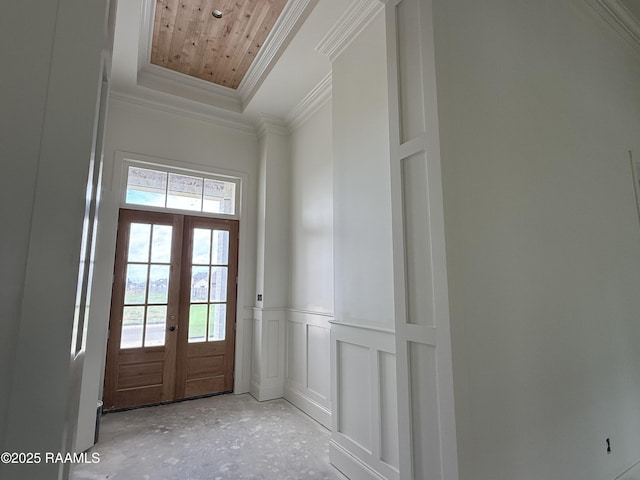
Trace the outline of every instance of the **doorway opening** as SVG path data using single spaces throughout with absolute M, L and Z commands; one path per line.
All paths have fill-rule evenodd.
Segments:
M 233 391 L 238 259 L 238 220 L 202 217 L 171 213 L 121 209 L 119 214 L 104 391 L 104 409 L 110 410 L 162 403 L 206 395 Z

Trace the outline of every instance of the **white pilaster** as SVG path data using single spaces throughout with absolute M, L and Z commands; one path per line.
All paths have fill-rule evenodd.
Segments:
M 290 156 L 288 130 L 277 118 L 263 116 L 258 123 L 259 146 L 258 212 L 257 231 L 256 306 L 253 313 L 254 325 L 252 377 L 250 391 L 253 396 L 261 401 L 284 396 L 285 370 L 285 347 L 287 290 L 289 275 L 289 195 Z

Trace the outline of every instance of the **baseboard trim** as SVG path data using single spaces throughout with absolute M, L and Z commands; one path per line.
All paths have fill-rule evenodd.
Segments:
M 285 399 L 287 400 L 305 413 L 328 429 L 331 429 L 331 410 L 309 397 L 299 390 L 295 389 L 290 384 L 285 387 Z
M 271 400 L 284 397 L 284 389 L 280 384 L 263 385 L 255 381 L 251 381 L 251 387 L 249 392 L 257 401 L 264 401 Z
M 334 440 L 331 440 L 329 446 L 330 462 L 339 470 L 351 480 L 387 480 L 383 476 L 364 463 L 350 452 Z

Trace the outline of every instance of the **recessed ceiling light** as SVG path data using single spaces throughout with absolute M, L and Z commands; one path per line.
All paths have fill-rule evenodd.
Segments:
M 215 9 L 217 10 L 213 10 L 212 15 L 216 18 L 222 18 L 222 14 L 223 15 L 222 11 Z

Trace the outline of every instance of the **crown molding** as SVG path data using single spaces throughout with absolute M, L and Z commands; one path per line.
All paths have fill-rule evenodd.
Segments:
M 138 71 L 137 84 L 141 86 L 213 106 L 237 113 L 242 113 L 242 105 L 240 97 L 233 89 L 215 84 L 178 72 L 152 64 L 148 64 Z
M 356 0 L 346 11 L 339 21 L 332 27 L 315 48 L 318 52 L 329 57 L 333 62 L 342 52 L 372 20 L 384 7 L 384 3 L 378 0 Z
M 140 21 L 139 33 L 138 52 L 138 71 L 143 70 L 148 65 L 150 65 L 150 61 L 152 45 L 153 29 L 153 25 L 155 14 L 156 0 L 142 0 L 141 4 Z
M 259 138 L 262 139 L 268 134 L 274 134 L 282 136 L 288 136 L 290 132 L 286 124 L 283 120 L 278 117 L 271 115 L 265 114 L 261 114 L 261 115 L 257 122 L 256 128 Z
M 300 102 L 300 103 L 293 108 L 286 117 L 286 122 L 291 132 L 304 123 L 331 99 L 332 93 L 332 75 L 330 71 Z
M 169 100 L 164 94 L 151 90 L 147 90 L 142 94 L 119 91 L 112 89 L 109 94 L 110 100 L 114 100 L 133 105 L 140 106 L 188 118 L 202 121 L 235 130 L 240 133 L 247 134 L 256 137 L 256 130 L 253 124 L 243 119 L 239 115 L 220 109 L 206 105 L 192 104 L 188 100 L 184 100 L 176 97 L 177 102 Z
M 621 36 L 640 54 L 640 19 L 636 18 L 619 0 L 585 0 L 590 6 L 594 8 L 609 25 L 615 29 L 617 33 Z
M 294 35 L 300 28 L 319 0 L 289 0 L 283 10 L 256 56 L 238 87 L 237 91 L 244 107 L 250 102 L 267 75 L 285 50 Z

